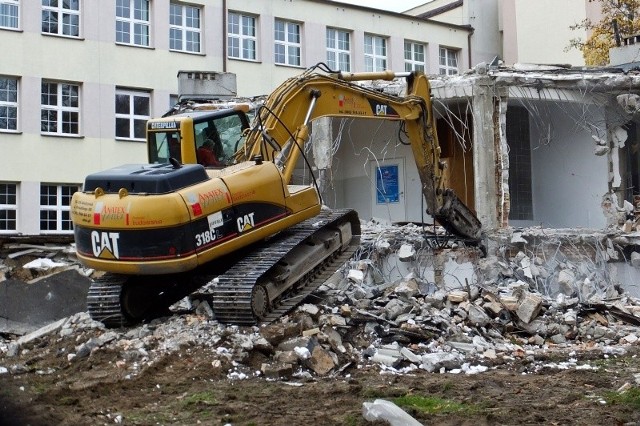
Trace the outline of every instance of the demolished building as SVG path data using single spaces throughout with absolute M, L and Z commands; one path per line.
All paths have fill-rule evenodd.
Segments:
M 635 295 L 639 261 L 637 220 L 640 214 L 639 108 L 640 76 L 636 71 L 613 67 L 590 68 L 563 66 L 519 65 L 508 67 L 481 64 L 463 75 L 431 77 L 432 91 L 438 124 L 437 131 L 450 186 L 465 203 L 475 211 L 486 231 L 488 258 L 504 260 L 519 255 L 524 277 L 537 290 L 553 295 L 562 292 L 585 297 L 592 293 L 605 294 L 608 288 L 623 288 Z M 331 164 L 318 168 L 325 181 L 324 201 L 332 207 L 354 207 L 363 219 L 401 223 L 429 223 L 430 218 L 425 217 L 419 182 L 409 147 L 402 144 L 398 125 L 384 123 L 372 126 L 363 119 L 332 119 L 326 152 L 334 153 Z M 438 254 L 427 248 L 427 256 L 414 256 L 401 267 L 386 266 L 396 274 L 422 268 L 430 279 L 450 276 L 452 283 L 481 282 L 486 274 L 480 270 L 482 255 L 472 249 L 463 255 L 460 248 Z M 399 196 L 393 202 L 376 200 L 375 194 L 386 185 L 377 176 L 387 167 L 395 167 L 397 181 L 392 186 Z M 397 83 L 379 88 L 388 91 L 402 91 Z M 389 261 L 395 265 L 398 253 L 392 253 Z M 424 246 L 417 246 L 416 252 L 425 253 Z

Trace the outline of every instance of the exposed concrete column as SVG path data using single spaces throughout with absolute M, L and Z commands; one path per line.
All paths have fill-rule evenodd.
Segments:
M 499 120 L 500 102 L 495 100 L 493 83 L 490 78 L 485 77 L 477 80 L 473 86 L 472 100 L 473 104 L 473 157 L 475 176 L 475 201 L 476 213 L 483 226 L 487 230 L 497 229 L 499 225 L 498 220 L 497 207 L 500 200 L 496 172 L 502 169 L 496 150 L 496 140 L 500 141 Z
M 332 148 L 333 142 L 332 117 L 321 117 L 313 120 L 313 139 L 312 150 L 315 164 L 318 171 L 318 177 L 317 181 L 320 194 L 324 198 L 328 178 L 327 174 L 330 173 L 332 162 Z

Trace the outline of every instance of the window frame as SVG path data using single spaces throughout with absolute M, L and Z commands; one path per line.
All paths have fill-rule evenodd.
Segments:
M 140 0 L 147 6 L 146 10 L 140 9 L 141 12 L 146 12 L 147 20 L 135 17 L 136 12 L 135 5 L 136 0 L 116 0 L 115 29 L 115 40 L 116 44 L 138 47 L 143 47 L 147 48 L 151 47 L 152 34 L 151 29 L 151 23 L 152 13 L 150 0 Z M 128 16 L 118 16 L 119 10 L 125 8 L 118 5 L 118 2 L 128 2 L 127 10 L 129 11 Z M 119 31 L 118 23 L 127 25 L 128 32 Z M 127 34 L 129 41 L 119 40 L 119 34 Z M 140 32 L 139 36 L 136 32 L 136 25 L 141 29 L 146 28 L 146 33 Z M 140 37 L 140 42 L 136 42 L 136 37 Z
M 16 77 L 6 76 L 0 75 L 0 126 L 3 118 L 7 121 L 7 127 L 0 127 L 0 132 L 9 132 L 11 133 L 19 131 L 20 119 L 19 115 L 20 109 L 19 110 L 20 83 L 20 79 Z M 7 100 L 10 96 L 9 93 L 11 89 L 3 90 L 2 87 L 2 80 L 10 80 L 15 82 L 15 101 Z M 15 127 L 13 128 L 9 127 L 8 124 L 11 119 L 8 112 L 11 108 L 15 110 Z M 5 91 L 7 93 L 6 100 L 4 95 L 3 95 Z M 6 109 L 6 115 L 2 115 Z
M 125 88 L 116 88 L 114 103 L 115 126 L 114 129 L 115 139 L 120 140 L 142 142 L 146 142 L 146 123 L 151 117 L 151 91 L 137 90 Z M 135 111 L 135 97 L 146 98 L 148 103 L 148 115 L 136 114 Z M 118 96 L 129 96 L 129 113 L 117 112 L 118 104 Z M 125 119 L 129 121 L 129 132 L 128 137 L 118 135 L 118 119 Z M 136 137 L 136 122 L 142 122 L 141 129 L 143 133 L 141 137 Z
M 40 104 L 41 118 L 40 120 L 41 124 L 40 129 L 42 135 L 67 136 L 79 136 L 81 128 L 81 85 L 76 83 L 47 80 L 43 79 L 41 83 L 41 97 Z M 56 112 L 56 131 L 43 130 L 43 113 L 46 111 L 52 111 Z M 51 91 L 45 93 L 43 89 L 45 85 L 56 85 L 56 105 L 44 104 L 43 101 L 46 94 L 49 99 Z M 65 125 L 69 126 L 73 126 L 74 122 L 69 120 L 65 120 L 65 115 L 72 115 L 76 114 L 77 119 L 75 123 L 77 130 L 76 132 L 64 132 Z M 64 90 L 65 86 L 76 88 L 76 95 L 65 95 Z M 68 106 L 64 105 L 64 101 L 67 97 L 71 100 L 76 99 L 76 106 Z M 46 123 L 50 123 L 52 120 L 46 120 Z
M 298 22 L 277 18 L 274 21 L 274 64 L 279 65 L 291 66 L 298 67 L 302 66 L 302 24 Z M 278 38 L 278 23 L 282 23 L 284 27 L 282 32 L 284 39 Z M 278 55 L 284 55 L 284 61 L 278 61 Z M 284 51 L 283 53 L 278 53 L 278 47 L 282 47 Z M 292 35 L 297 37 L 297 41 L 289 39 Z M 297 32 L 290 32 L 291 27 L 297 29 Z
M 364 48 L 365 70 L 367 72 L 375 72 L 387 70 L 388 64 L 388 55 L 387 38 L 379 35 L 370 34 L 366 33 L 364 36 Z M 377 65 L 378 61 L 383 61 L 383 66 L 380 70 Z M 382 48 L 384 54 L 377 54 L 378 47 Z M 382 46 L 377 46 L 376 40 L 382 42 Z M 371 44 L 367 43 L 367 38 L 371 38 Z
M 453 49 L 441 46 L 439 48 L 439 75 L 459 75 L 458 61 L 458 57 L 459 49 Z M 450 65 L 452 58 L 455 62 L 455 66 Z
M 203 52 L 202 44 L 203 40 L 202 33 L 202 20 L 203 12 L 201 7 L 189 5 L 183 5 L 171 2 L 170 7 L 169 38 L 169 50 L 178 52 L 199 54 Z M 172 36 L 174 31 L 180 31 L 180 48 L 172 47 L 174 38 Z M 174 8 L 180 8 L 180 25 L 172 23 Z M 187 12 L 190 10 L 197 11 L 197 18 L 192 17 L 190 18 Z M 188 26 L 189 20 L 194 21 L 197 19 L 198 27 Z M 193 35 L 197 35 L 197 42 L 188 39 L 190 34 Z M 197 50 L 189 49 L 190 44 L 197 44 Z
M 331 27 L 327 27 L 325 34 L 325 45 L 327 52 L 327 64 L 331 69 L 349 72 L 351 71 L 351 32 L 346 30 Z M 346 35 L 346 44 L 347 50 L 341 48 L 341 44 L 345 42 L 345 40 L 340 40 L 340 35 Z M 332 37 L 333 45 L 330 47 L 330 32 L 334 32 Z M 343 59 L 346 55 L 346 67 L 343 68 L 341 64 L 345 63 Z M 334 60 L 329 56 L 333 54 Z
M 42 34 L 62 37 L 75 38 L 77 39 L 81 37 L 81 26 L 82 22 L 81 17 L 81 0 L 77 0 L 77 10 L 64 7 L 64 2 L 59 2 L 57 6 L 51 6 L 43 4 L 52 0 L 42 0 L 41 5 L 41 24 L 42 26 L 41 30 Z M 55 32 L 44 30 L 45 18 L 45 12 L 50 14 L 54 12 L 57 16 L 57 31 Z M 77 25 L 69 24 L 65 25 L 65 15 L 77 17 Z M 68 34 L 64 32 L 66 27 L 77 28 L 77 34 Z M 63 19 L 59 19 L 61 15 Z
M 0 0 L 0 29 L 19 30 L 20 28 L 20 0 Z M 9 13 L 11 11 L 7 10 L 7 14 L 1 14 L 5 7 L 8 9 L 15 7 L 15 16 Z M 9 25 L 3 25 L 2 23 L 10 20 L 15 20 L 15 26 Z
M 252 61 L 258 61 L 258 17 L 233 11 L 229 11 L 227 17 L 227 58 L 234 59 Z M 237 48 L 238 53 L 235 57 L 232 53 L 233 48 Z M 232 17 L 237 17 L 237 23 L 233 22 Z M 237 32 L 230 31 L 236 27 L 237 25 Z M 249 23 L 253 25 L 244 25 Z M 234 45 L 237 40 L 237 46 Z M 251 36 L 251 29 L 253 33 Z
M 410 40 L 404 40 L 404 55 L 405 71 L 420 71 L 426 74 L 427 65 L 426 61 L 427 55 L 427 47 L 426 43 L 419 42 Z M 420 55 L 422 56 L 422 60 L 415 57 Z M 418 52 L 418 47 L 422 48 L 422 52 Z M 409 58 L 406 57 L 409 52 Z
M 18 207 L 19 187 L 17 183 L 13 182 L 4 182 L 0 181 L 0 212 L 13 212 L 13 218 L 8 217 L 4 218 L 0 217 L 0 234 L 10 234 L 17 233 L 19 220 L 18 213 Z M 3 192 L 9 187 L 13 187 L 13 194 L 9 193 L 9 191 Z M 8 202 L 13 195 L 14 200 L 13 204 Z M 13 228 L 8 227 L 9 224 L 13 224 Z
M 63 184 L 41 183 L 40 188 L 39 215 L 39 229 L 41 234 L 72 234 L 74 230 L 70 212 L 70 206 L 73 193 L 79 190 L 80 185 L 70 184 Z M 52 197 L 51 192 L 43 193 L 43 188 L 56 188 L 55 199 L 55 204 L 43 204 L 43 197 L 49 199 Z M 44 229 L 43 222 L 50 223 L 55 220 L 55 229 Z M 43 213 L 55 213 L 55 218 L 43 217 Z M 64 194 L 63 190 L 69 190 L 68 194 Z M 68 229 L 64 226 L 66 224 Z

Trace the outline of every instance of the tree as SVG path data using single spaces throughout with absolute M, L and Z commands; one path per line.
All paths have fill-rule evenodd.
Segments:
M 576 48 L 582 51 L 586 64 L 594 66 L 609 64 L 609 49 L 616 46 L 616 37 L 622 37 L 634 35 L 640 30 L 640 0 L 587 0 L 591 3 L 600 3 L 603 18 L 598 22 L 593 22 L 588 19 L 570 27 L 573 30 L 585 29 L 588 35 L 586 41 L 576 38 L 570 40 L 569 48 Z

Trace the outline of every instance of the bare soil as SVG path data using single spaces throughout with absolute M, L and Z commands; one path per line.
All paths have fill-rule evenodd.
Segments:
M 362 404 L 380 398 L 389 399 L 410 395 L 440 399 L 461 405 L 461 411 L 449 412 L 443 404 L 432 414 L 406 406 L 408 413 L 425 425 L 512 425 L 535 424 L 560 425 L 619 425 L 640 423 L 640 400 L 634 375 L 640 373 L 640 360 L 632 350 L 621 356 L 607 356 L 598 351 L 575 354 L 557 353 L 542 361 L 552 364 L 577 356 L 580 365 L 591 365 L 598 369 L 561 368 L 541 368 L 542 362 L 531 363 L 524 358 L 514 358 L 483 373 L 470 375 L 429 373 L 421 370 L 403 374 L 382 373 L 379 367 L 356 363 L 335 376 L 289 381 L 275 381 L 256 377 L 235 381 L 227 375 L 232 366 L 215 364 L 219 358 L 209 348 L 193 347 L 156 359 L 134 376 L 118 362 L 122 356 L 111 350 L 94 351 L 89 357 L 69 362 L 63 348 L 70 344 L 63 339 L 44 340 L 32 343 L 16 357 L 0 359 L 0 366 L 24 366 L 19 370 L 0 374 L 0 425 L 86 425 L 90 424 L 175 425 L 345 425 L 386 424 L 380 421 L 369 423 L 362 416 Z M 258 370 L 263 360 L 257 355 L 247 363 Z M 616 392 L 624 386 L 630 389 L 624 395 Z

